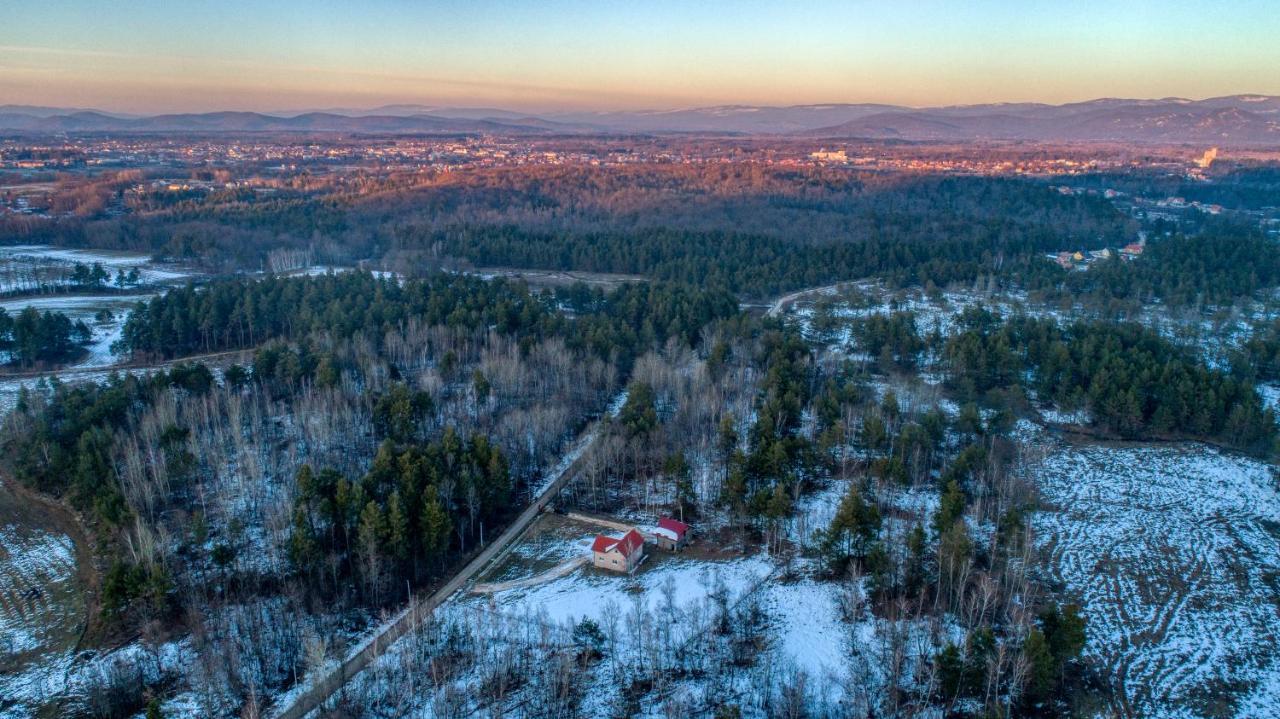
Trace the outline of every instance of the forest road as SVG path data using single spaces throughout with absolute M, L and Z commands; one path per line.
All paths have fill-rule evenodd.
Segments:
M 0 381 L 51 378 L 55 377 L 65 380 L 76 374 L 97 374 L 106 375 L 114 371 L 122 372 L 131 370 L 146 371 L 168 368 L 179 364 L 242 356 L 251 357 L 256 348 L 249 348 L 220 351 L 186 356 L 155 362 L 140 362 L 134 363 L 124 362 L 99 366 L 84 367 L 74 366 L 45 370 L 28 370 L 0 373 Z
M 302 719 L 319 708 L 331 696 L 418 624 L 510 547 L 548 506 L 561 490 L 576 474 L 576 470 L 586 453 L 584 451 L 575 461 L 569 464 L 507 528 L 500 536 L 477 555 L 453 578 L 425 599 L 414 598 L 393 620 L 378 630 L 338 665 L 313 682 L 307 690 L 300 693 L 273 715 L 274 719 Z M 596 421 L 583 430 L 589 435 L 588 446 L 599 436 L 600 422 Z
M 807 295 L 829 291 L 834 291 L 850 283 L 852 281 L 843 281 L 838 283 L 817 287 L 807 288 L 780 296 L 770 304 L 766 312 L 766 317 L 778 318 L 795 302 Z

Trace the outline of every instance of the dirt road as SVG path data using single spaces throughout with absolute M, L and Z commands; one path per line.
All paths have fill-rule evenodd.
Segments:
M 829 285 L 805 289 L 786 294 L 773 301 L 766 312 L 766 316 L 775 318 L 780 316 L 793 304 L 805 296 L 811 294 L 821 293 L 830 290 L 836 290 L 851 283 L 849 280 Z

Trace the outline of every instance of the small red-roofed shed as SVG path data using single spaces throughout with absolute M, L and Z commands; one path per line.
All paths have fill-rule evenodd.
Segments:
M 665 517 L 660 519 L 653 533 L 657 545 L 661 548 L 670 551 L 679 551 L 687 544 L 691 528 L 687 524 L 669 517 Z

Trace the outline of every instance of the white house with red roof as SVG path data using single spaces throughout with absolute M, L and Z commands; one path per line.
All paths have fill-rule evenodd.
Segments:
M 656 543 L 660 548 L 670 551 L 680 551 L 687 543 L 691 527 L 687 524 L 669 517 L 660 518 L 657 526 L 653 531 L 653 536 Z
M 629 573 L 634 570 L 644 555 L 644 536 L 633 528 L 620 538 L 603 535 L 597 535 L 592 547 L 593 557 L 593 565 L 598 568 L 613 571 Z

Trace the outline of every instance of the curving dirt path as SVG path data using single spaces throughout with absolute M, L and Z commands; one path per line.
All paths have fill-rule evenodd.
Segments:
M 515 580 L 500 582 L 475 584 L 469 591 L 473 594 L 491 594 L 502 591 L 539 585 L 566 575 L 589 563 L 590 557 L 582 556 L 566 561 L 547 571 L 533 576 Z
M 795 303 L 807 295 L 835 291 L 858 280 L 847 280 L 819 287 L 807 288 L 783 295 L 772 302 L 766 312 L 766 316 L 775 318 L 780 316 Z

